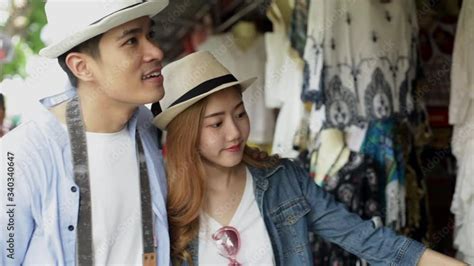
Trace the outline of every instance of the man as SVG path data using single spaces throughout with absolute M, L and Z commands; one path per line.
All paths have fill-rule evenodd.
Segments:
M 97 264 L 146 265 L 169 265 L 169 242 L 166 207 L 166 180 L 150 112 L 143 104 L 156 102 L 163 97 L 161 69 L 162 52 L 153 40 L 152 17 L 168 5 L 168 0 L 141 1 L 131 0 L 60 1 L 49 0 L 45 8 L 53 42 L 39 53 L 45 57 L 56 58 L 69 77 L 72 87 L 61 94 L 41 100 L 42 108 L 31 121 L 26 121 L 0 141 L 0 169 L 1 185 L 0 242 L 1 265 L 39 264 L 44 265 L 93 265 Z

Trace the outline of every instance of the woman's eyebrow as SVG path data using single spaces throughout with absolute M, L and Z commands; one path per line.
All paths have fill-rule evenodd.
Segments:
M 226 113 L 222 111 L 223 112 L 218 112 L 210 114 L 205 116 L 204 119 L 216 116 L 223 115 Z M 234 110 L 238 108 L 243 105 L 243 101 L 240 101 L 234 108 Z

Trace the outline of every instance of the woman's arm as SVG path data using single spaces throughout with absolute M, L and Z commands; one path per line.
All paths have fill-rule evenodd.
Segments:
M 453 265 L 451 266 L 460 265 L 469 265 L 465 263 L 439 253 L 434 251 L 430 249 L 427 249 L 423 254 L 420 259 L 418 265 L 421 266 L 448 266 Z
M 300 184 L 303 194 L 310 206 L 311 210 L 307 216 L 308 224 L 311 230 L 323 238 L 342 247 L 349 252 L 367 260 L 371 265 L 444 265 L 447 261 L 447 257 L 428 249 L 418 242 L 403 236 L 397 235 L 391 229 L 383 227 L 378 229 L 370 220 L 364 221 L 357 215 L 348 211 L 344 205 L 336 201 L 333 196 L 319 187 L 311 180 L 303 169 L 291 163 L 291 170 Z M 463 264 L 446 264 L 449 265 L 465 265 Z M 451 262 L 456 260 L 448 258 Z

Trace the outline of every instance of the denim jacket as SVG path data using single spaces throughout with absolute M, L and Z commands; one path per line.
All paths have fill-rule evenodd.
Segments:
M 343 204 L 336 202 L 333 197 L 315 184 L 304 170 L 289 160 L 283 159 L 278 166 L 268 169 L 259 169 L 248 166 L 253 177 L 255 197 L 271 240 L 276 265 L 313 265 L 313 260 L 311 247 L 308 235 L 313 232 L 323 238 L 366 260 L 372 265 L 416 265 L 425 248 L 421 243 L 402 236 L 396 235 L 390 228 L 376 228 L 371 220 L 364 221 L 357 215 L 349 212 Z M 192 254 L 194 265 L 198 265 L 198 238 L 190 244 L 188 251 Z M 182 265 L 188 265 L 185 261 Z

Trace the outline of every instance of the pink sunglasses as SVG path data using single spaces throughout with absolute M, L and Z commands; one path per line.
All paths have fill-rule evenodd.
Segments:
M 218 250 L 220 255 L 229 259 L 229 266 L 240 266 L 241 264 L 236 260 L 236 256 L 240 249 L 240 235 L 237 229 L 233 227 L 229 226 L 224 226 L 217 231 L 212 235 L 212 239 L 216 242 Z

